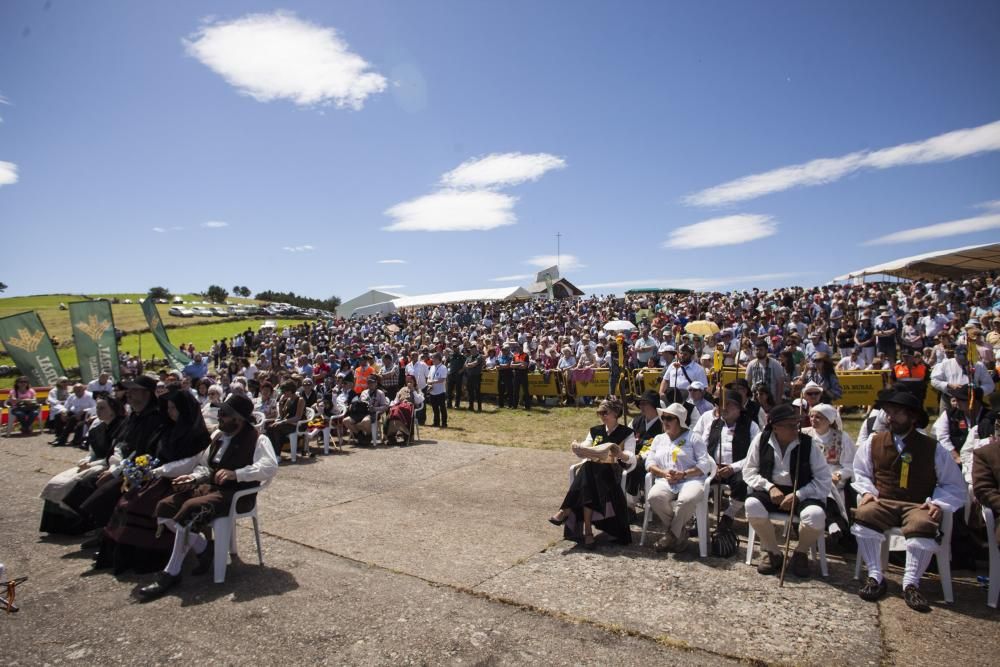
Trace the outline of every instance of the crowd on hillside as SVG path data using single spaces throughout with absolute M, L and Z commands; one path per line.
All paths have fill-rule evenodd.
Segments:
M 769 512 L 792 511 L 799 517 L 799 542 L 790 567 L 797 576 L 808 576 L 807 551 L 825 530 L 856 542 L 870 573 L 861 597 L 877 600 L 886 589 L 875 553 L 882 530 L 902 524 L 907 546 L 906 603 L 922 611 L 927 605 L 916 588 L 944 513 L 961 508 L 974 474 L 974 450 L 1000 447 L 988 398 L 994 391 L 1000 347 L 1000 278 L 984 275 L 969 280 L 681 294 L 673 293 L 437 305 L 362 318 L 305 323 L 279 331 L 249 329 L 204 351 L 181 345 L 194 361 L 181 371 L 161 370 L 158 378 L 141 372 L 119 383 L 88 387 L 61 381 L 49 392 L 54 444 L 78 443 L 89 455 L 47 487 L 43 531 L 80 532 L 96 528 L 97 566 L 162 571 L 141 595 L 155 598 L 176 584 L 187 552 L 199 554 L 198 570 L 207 571 L 212 544 L 198 532 L 227 508 L 234 493 L 272 478 L 286 443 L 309 420 L 318 432 L 333 421 L 359 443 L 408 442 L 416 421 L 447 429 L 448 409 L 482 410 L 482 372 L 499 371 L 498 408 L 532 408 L 528 372 L 555 373 L 567 400 L 574 400 L 573 386 L 601 367 L 610 369 L 609 391 L 634 402 L 640 414 L 629 425 L 621 424 L 625 405 L 613 395 L 598 403 L 599 424 L 571 448 L 581 461 L 561 509 L 551 520 L 586 547 L 595 546 L 594 526 L 627 543 L 631 515 L 643 506 L 669 526 L 657 548 L 677 552 L 687 545 L 686 527 L 710 474 L 729 488 L 729 505 L 718 527 L 728 529 L 741 510 L 762 543 L 761 573 L 783 570 L 786 565 L 768 528 Z M 853 441 L 843 430 L 839 411 L 831 405 L 839 396 L 838 370 L 886 369 L 893 380 Z M 664 371 L 658 391 L 612 392 L 621 378 L 652 367 Z M 941 396 L 941 412 L 932 427 L 922 404 L 930 387 Z M 703 337 L 686 333 L 689 322 L 714 321 L 719 333 Z M 716 357 L 727 366 L 740 365 L 740 378 L 721 386 Z M 605 331 L 605 323 L 631 321 L 635 330 Z M 952 534 L 969 541 L 969 525 Z M 984 493 L 984 506 L 999 497 Z M 135 470 L 141 458 L 149 470 Z

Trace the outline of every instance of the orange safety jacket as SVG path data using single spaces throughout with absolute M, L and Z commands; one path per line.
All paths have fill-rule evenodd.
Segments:
M 370 375 L 375 372 L 374 366 L 369 366 L 365 368 L 358 367 L 354 372 L 355 378 L 354 393 L 360 395 L 367 387 L 367 380 Z
M 904 363 L 898 363 L 894 369 L 894 373 L 897 380 L 912 380 L 921 381 L 926 378 L 927 366 L 922 363 L 916 365 L 912 369 Z

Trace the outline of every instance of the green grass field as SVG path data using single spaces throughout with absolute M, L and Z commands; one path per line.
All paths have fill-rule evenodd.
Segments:
M 59 304 L 83 300 L 88 297 L 112 299 L 116 297 L 122 300 L 130 297 L 136 304 L 112 304 L 115 327 L 127 332 L 121 343 L 121 350 L 136 355 L 139 351 L 141 337 L 142 355 L 143 359 L 162 358 L 162 353 L 148 329 L 138 301 L 145 295 L 124 293 L 99 295 L 79 295 L 63 294 L 5 298 L 0 300 L 0 318 L 27 311 L 36 311 L 50 334 L 59 341 L 58 354 L 65 368 L 78 366 L 75 349 L 73 345 L 68 311 L 59 310 Z M 180 318 L 168 315 L 170 304 L 157 304 L 158 311 L 168 331 L 171 342 L 177 345 L 193 343 L 198 350 L 208 350 L 213 340 L 233 335 L 250 327 L 256 331 L 266 318 L 258 317 L 248 319 L 195 317 L 191 318 Z M 229 303 L 248 304 L 260 303 L 252 299 L 229 298 Z M 0 388 L 12 387 L 14 377 L 0 378 Z M 202 297 L 188 294 L 180 296 L 186 301 L 204 301 Z M 0 352 L 0 364 L 12 365 L 10 357 Z M 300 322 L 291 320 L 278 320 L 279 327 Z

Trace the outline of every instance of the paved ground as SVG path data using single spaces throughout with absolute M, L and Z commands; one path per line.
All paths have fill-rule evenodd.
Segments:
M 923 586 L 936 605 L 931 615 L 913 615 L 899 599 L 899 571 L 891 573 L 890 599 L 873 606 L 853 595 L 852 567 L 833 557 L 829 580 L 789 581 L 779 590 L 776 578 L 759 576 L 738 557 L 731 560 L 655 554 L 650 548 L 605 546 L 594 553 L 575 549 L 545 519 L 562 500 L 570 454 L 434 441 L 403 449 L 358 450 L 284 466 L 260 499 L 266 567 L 257 567 L 250 530 L 240 530 L 241 561 L 231 565 L 225 585 L 189 576 L 176 594 L 148 604 L 136 603 L 134 591 L 151 577 L 94 574 L 75 540 L 44 538 L 37 533 L 41 485 L 78 457 L 74 450 L 50 448 L 38 437 L 0 441 L 0 557 L 13 575 L 31 577 L 19 591 L 20 613 L 0 617 L 0 647 L 6 664 L 158 664 L 191 660 L 222 664 L 245 664 L 249 659 L 332 664 L 438 663 L 509 664 L 725 664 L 741 662 L 795 664 L 997 664 L 998 613 L 985 607 L 985 595 L 968 571 L 957 573 L 955 606 L 939 604 L 940 584 L 932 578 Z

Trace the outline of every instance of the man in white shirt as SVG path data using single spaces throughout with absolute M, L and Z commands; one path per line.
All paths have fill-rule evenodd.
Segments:
M 719 407 L 717 415 L 714 409 L 703 413 L 693 430 L 706 445 L 709 455 L 716 460 L 718 467 L 716 480 L 730 487 L 730 503 L 723 516 L 723 522 L 730 526 L 737 513 L 743 508 L 747 493 L 747 488 L 742 477 L 742 473 L 751 442 L 759 435 L 760 429 L 756 421 L 756 415 L 750 415 L 743 407 L 743 395 L 734 390 L 726 390 L 724 407 Z
M 433 411 L 433 421 L 432 426 L 436 427 L 447 428 L 447 407 L 445 402 L 446 394 L 446 384 L 448 373 L 448 367 L 444 365 L 441 353 L 435 353 L 432 357 L 433 365 L 428 374 L 427 384 L 428 390 L 425 394 L 428 402 L 431 406 Z
M 934 338 L 945 329 L 949 321 L 947 317 L 937 313 L 937 306 L 932 306 L 928 307 L 927 315 L 920 318 L 919 323 L 923 329 L 926 338 L 930 340 Z
M 832 476 L 823 452 L 798 430 L 800 418 L 795 408 L 783 402 L 771 410 L 767 427 L 751 443 L 743 470 L 743 477 L 749 492 L 745 507 L 747 519 L 759 537 L 762 549 L 761 561 L 757 571 L 761 574 L 775 574 L 781 571 L 784 563 L 769 516 L 770 512 L 797 512 L 799 519 L 799 538 L 791 564 L 792 573 L 801 579 L 809 576 L 808 552 L 825 529 L 826 519 L 825 504 L 832 487 Z
M 65 410 L 58 416 L 55 426 L 57 434 L 55 445 L 60 446 L 66 445 L 70 434 L 74 435 L 72 440 L 69 445 L 83 447 L 84 430 L 90 418 L 96 414 L 96 402 L 91 393 L 86 390 L 86 386 L 81 383 L 77 383 L 64 404 Z
M 948 397 L 953 390 L 970 384 L 982 388 L 984 396 L 990 396 L 995 388 L 994 381 L 981 362 L 977 361 L 974 367 L 970 367 L 967 357 L 967 348 L 963 346 L 956 346 L 954 358 L 944 360 L 934 365 L 931 374 L 931 385 L 941 393 L 941 411 L 947 410 L 948 404 Z
M 690 344 L 684 343 L 680 348 L 678 356 L 671 365 L 666 368 L 663 375 L 659 392 L 661 396 L 666 395 L 668 388 L 681 390 L 681 396 L 686 398 L 691 383 L 698 381 L 707 387 L 708 383 L 707 376 L 703 367 L 693 359 L 694 349 Z
M 278 471 L 278 463 L 269 438 L 257 432 L 253 425 L 253 403 L 246 397 L 230 396 L 219 410 L 219 430 L 210 446 L 192 460 L 193 472 L 174 478 L 173 487 L 176 492 L 158 502 L 155 512 L 158 523 L 176 533 L 171 558 L 154 583 L 140 589 L 139 594 L 145 602 L 160 597 L 180 582 L 183 563 L 190 549 L 198 555 L 198 565 L 192 573 L 198 575 L 207 573 L 211 568 L 214 552 L 213 545 L 199 532 L 210 526 L 213 518 L 227 515 L 237 491 L 256 487 L 271 480 Z M 249 511 L 257 500 L 254 495 L 237 500 L 238 511 Z
M 946 449 L 932 437 L 921 434 L 917 429 L 927 425 L 927 416 L 919 399 L 910 393 L 902 391 L 880 396 L 880 406 L 887 416 L 889 431 L 876 434 L 860 445 L 855 456 L 853 486 L 860 496 L 851 531 L 858 543 L 858 553 L 867 566 L 868 578 L 857 594 L 864 600 L 874 602 L 884 596 L 887 586 L 882 572 L 881 548 L 885 530 L 899 526 L 906 541 L 906 562 L 902 584 L 905 603 L 915 611 L 928 612 L 931 608 L 918 590 L 920 579 L 938 548 L 936 540 L 944 513 L 957 511 L 963 507 L 968 493 L 961 472 Z
M 114 383 L 110 375 L 107 371 L 102 371 L 99 375 L 97 379 L 91 381 L 87 386 L 87 391 L 91 393 L 92 396 L 101 393 L 110 396 L 114 389 Z
M 426 354 L 422 352 L 407 364 L 405 374 L 411 375 L 415 378 L 417 387 L 423 393 L 427 385 L 427 380 L 429 369 L 428 364 L 425 362 Z
M 843 356 L 836 366 L 836 371 L 849 371 L 864 370 L 864 365 L 860 355 L 860 349 L 855 346 L 847 356 Z

